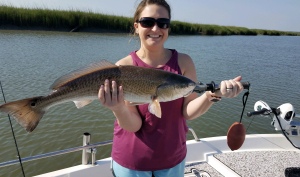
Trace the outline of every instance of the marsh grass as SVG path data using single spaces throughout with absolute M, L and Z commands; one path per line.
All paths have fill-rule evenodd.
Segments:
M 35 29 L 67 31 L 82 31 L 105 32 L 117 32 L 124 33 L 133 32 L 132 26 L 133 22 L 132 18 L 120 16 L 101 14 L 90 12 L 86 12 L 75 10 L 71 10 L 67 11 L 63 10 L 54 10 L 35 8 L 36 9 L 23 8 L 19 8 L 1 5 L 0 8 L 0 29 L 4 28 L 9 29 L 15 27 L 18 29 Z M 195 24 L 177 21 L 172 21 L 171 26 L 170 34 L 179 35 L 277 35 L 284 35 L 299 36 L 300 32 L 288 32 L 272 30 L 250 29 L 242 27 L 201 24 Z

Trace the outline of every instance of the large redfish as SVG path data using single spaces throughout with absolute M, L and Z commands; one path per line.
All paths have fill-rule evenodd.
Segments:
M 149 104 L 148 111 L 160 118 L 162 114 L 159 102 L 164 102 L 174 100 L 189 95 L 197 85 L 195 82 L 183 76 L 165 71 L 161 70 L 131 66 L 117 66 L 104 60 L 96 64 L 91 65 L 83 69 L 78 70 L 63 76 L 56 80 L 50 88 L 52 91 L 49 95 L 30 98 L 20 100 L 7 103 L 0 106 L 0 111 L 5 112 L 13 116 L 20 125 L 25 128 L 28 132 L 32 132 L 36 127 L 44 114 L 51 107 L 65 102 L 72 101 L 76 104 L 77 108 L 80 108 L 90 103 L 97 98 L 98 93 L 100 86 L 107 79 L 116 81 L 118 85 L 122 85 L 125 99 L 134 105 L 139 104 Z

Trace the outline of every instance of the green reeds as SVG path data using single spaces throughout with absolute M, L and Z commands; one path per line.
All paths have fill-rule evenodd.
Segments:
M 9 6 L 0 6 L 0 29 L 5 27 L 7 30 L 13 26 L 22 29 L 41 29 L 48 30 L 71 31 L 82 31 L 105 32 L 118 32 L 127 33 L 133 31 L 133 19 L 128 17 L 117 16 L 101 14 L 90 12 L 84 12 L 76 10 L 71 10 L 67 11 L 61 10 L 37 9 L 21 8 L 17 8 Z M 300 36 L 300 32 L 289 32 L 270 30 L 254 29 L 250 29 L 242 27 L 200 24 L 196 24 L 177 21 L 172 21 L 171 23 L 170 34 L 181 35 L 281 35 Z
M 16 26 L 22 28 L 43 28 L 53 30 L 63 30 L 70 31 L 75 29 L 79 30 L 92 29 L 107 30 L 115 32 L 129 32 L 132 25 L 132 20 L 129 18 L 117 16 L 98 14 L 92 12 L 72 11 L 53 10 L 45 9 L 37 9 L 17 8 L 6 6 L 0 6 L 0 25 L 11 25 Z

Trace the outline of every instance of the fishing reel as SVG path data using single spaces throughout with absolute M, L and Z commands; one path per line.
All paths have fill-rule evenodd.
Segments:
M 293 123 L 293 119 L 295 116 L 295 111 L 293 106 L 289 103 L 286 103 L 281 105 L 277 108 L 277 112 L 279 112 L 279 114 L 277 115 L 281 124 L 281 127 L 280 126 L 278 121 L 274 115 L 273 120 L 271 123 L 275 128 L 276 131 L 281 130 L 281 128 L 282 127 L 283 130 L 288 131 L 289 129 L 289 134 L 294 135 L 299 135 L 299 132 L 298 131 L 294 131 L 293 127 L 296 128 L 297 126 L 294 127 Z M 299 126 L 298 127 L 299 129 Z
M 300 147 L 300 121 L 297 121 L 293 119 L 296 118 L 300 118 L 300 115 L 296 115 L 295 110 L 292 104 L 288 103 L 285 103 L 276 108 L 271 108 L 268 104 L 263 101 L 259 100 L 261 101 L 257 101 L 254 105 L 254 112 L 248 112 L 247 115 L 249 117 L 255 115 L 268 116 L 272 113 L 273 114 L 273 118 L 272 119 L 271 124 L 275 129 L 277 131 L 282 131 L 283 134 L 292 141 L 295 146 L 295 143 L 297 147 Z
M 276 108 L 271 108 L 268 104 L 263 101 L 260 100 L 255 103 L 254 108 L 255 112 L 251 112 L 247 114 L 249 117 L 253 115 L 257 115 L 258 114 L 264 116 L 269 116 L 272 112 L 274 115 L 271 124 L 275 129 L 277 131 L 283 130 L 288 134 L 286 135 L 300 136 L 300 131 L 299 133 L 300 127 L 300 122 L 294 121 L 293 120 L 296 114 L 295 115 L 295 110 L 292 104 L 288 103 L 283 104 Z

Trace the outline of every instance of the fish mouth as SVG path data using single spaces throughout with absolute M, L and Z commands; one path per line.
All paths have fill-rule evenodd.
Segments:
M 194 90 L 192 90 L 190 91 L 183 96 L 183 97 L 187 97 L 188 96 L 192 93 L 193 93 Z

